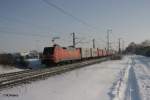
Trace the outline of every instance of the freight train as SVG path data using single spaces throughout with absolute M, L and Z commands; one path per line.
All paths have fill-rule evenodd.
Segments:
M 65 48 L 67 47 L 62 47 L 58 45 L 54 45 L 53 47 L 45 47 L 43 51 L 42 62 L 42 64 L 51 65 L 53 65 L 66 62 L 72 62 L 84 60 L 98 58 L 102 57 L 111 56 L 113 53 L 109 51 L 97 48 L 77 48 L 69 47 Z

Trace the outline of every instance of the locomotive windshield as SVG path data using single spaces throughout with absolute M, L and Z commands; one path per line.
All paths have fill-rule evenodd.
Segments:
M 54 47 L 45 47 L 44 50 L 43 54 L 53 54 L 54 51 Z

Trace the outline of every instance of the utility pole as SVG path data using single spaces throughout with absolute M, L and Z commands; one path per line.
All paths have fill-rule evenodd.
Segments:
M 126 41 L 122 40 L 122 51 L 126 50 L 125 49 L 124 46 L 124 42 Z
M 75 39 L 75 33 L 74 32 L 72 33 L 73 39 L 73 46 L 75 49 L 76 42 L 75 41 L 76 37 Z
M 107 30 L 107 49 L 109 52 L 109 30 Z
M 119 47 L 118 45 L 119 49 L 118 47 L 118 53 L 121 54 L 121 46 L 120 48 L 121 43 L 120 42 L 121 38 L 117 39 L 119 40 L 119 45 L 118 43 Z
M 107 32 L 107 51 L 109 51 L 110 47 L 110 39 L 109 35 L 112 30 L 110 29 L 108 29 Z
M 93 48 L 95 48 L 95 39 L 91 40 L 93 41 Z

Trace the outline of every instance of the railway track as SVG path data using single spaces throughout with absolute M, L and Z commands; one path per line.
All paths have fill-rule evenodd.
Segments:
M 0 78 L 2 78 L 10 76 L 19 74 L 24 73 L 29 71 L 31 70 L 24 70 L 24 71 L 12 72 L 8 73 L 0 74 Z
M 8 73 L 4 74 L 0 74 L 0 89 L 6 88 L 12 86 L 19 84 L 25 83 L 28 82 L 41 78 L 54 75 L 58 74 L 71 70 L 78 68 L 79 68 L 89 65 L 101 62 L 109 59 L 107 56 L 106 58 L 96 59 L 91 60 L 87 61 L 80 62 L 72 64 L 64 65 L 51 68 L 40 69 L 36 70 L 28 70 L 16 72 Z

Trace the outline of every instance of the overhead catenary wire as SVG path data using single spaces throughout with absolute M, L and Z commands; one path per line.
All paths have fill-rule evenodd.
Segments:
M 36 27 L 34 28 L 39 29 L 40 26 L 41 28 L 41 25 L 33 24 L 35 23 L 28 22 L 24 20 L 21 19 L 23 18 L 18 18 L 20 19 L 13 17 L 10 18 L 5 16 L 0 15 L 0 21 L 1 19 L 7 21 L 12 21 L 16 23 L 20 23 L 18 24 L 22 23 L 20 24 L 31 25 L 32 27 Z M 3 30 L 0 31 L 3 35 L 4 32 L 7 34 L 11 34 L 9 33 L 16 35 L 29 36 L 43 37 L 47 38 L 49 38 L 47 37 L 51 35 L 47 35 L 43 34 L 45 32 L 41 32 L 42 34 L 42 35 L 40 34 L 34 34 L 37 32 L 28 34 L 28 32 L 25 33 L 27 34 L 21 34 L 25 32 L 14 32 L 10 31 L 12 32 L 8 31 L 2 31 Z M 63 33 L 61 32 L 55 32 L 57 31 L 53 32 L 54 33 Z M 101 38 L 100 40 L 104 42 L 103 38 L 102 40 Z M 1 28 L 3 29 L 5 27 L 0 27 Z
M 25 21 L 24 18 L 18 17 L 12 17 L 4 16 L 0 15 L 0 21 L 5 21 L 3 20 L 10 22 L 10 21 L 13 22 L 18 23 L 24 25 L 28 25 L 28 27 L 34 27 L 32 29 L 36 28 L 34 29 L 38 30 L 36 29 L 45 28 L 45 26 L 40 25 L 42 24 L 37 24 L 30 22 L 29 23 L 26 19 Z M 1 31 L 5 28 L 9 29 L 8 28 L 10 27 L 0 27 L 0 31 L 1 30 L 0 32 L 7 32 L 5 33 L 7 34 L 11 33 L 15 35 L 30 36 L 43 37 L 48 38 L 52 35 L 48 35 L 46 34 L 53 33 L 63 33 L 58 31 L 57 31 L 53 29 L 49 29 L 53 31 L 54 32 L 46 32 L 48 33 L 44 32 L 41 31 L 40 33 L 42 34 L 37 34 L 37 32 L 36 31 L 33 33 L 28 32 L 30 33 L 27 32 L 18 32 L 14 31 L 16 32 L 8 31 L 7 30 Z M 24 33 L 26 34 L 21 34 Z
M 64 9 L 51 2 L 50 0 L 41 0 L 43 1 L 50 6 L 58 10 L 64 14 L 68 16 L 69 16 L 83 25 L 88 27 L 94 30 L 97 30 L 95 29 L 97 28 L 83 20 L 76 16 L 71 13 L 70 13 Z M 2 31 L 4 32 L 1 31 L 2 34 L 5 32 L 6 34 L 10 34 L 10 33 L 18 35 L 27 36 L 27 35 L 30 36 L 44 37 L 49 38 L 50 35 L 45 35 L 41 32 L 43 34 L 36 34 L 32 33 L 26 34 L 20 34 L 24 32 L 13 32 L 9 31 L 11 32 L 6 31 Z M 33 28 L 33 26 L 40 27 L 41 25 L 40 26 L 29 22 L 29 23 L 19 18 L 20 19 L 16 18 L 13 18 L 13 22 L 14 21 L 18 23 L 29 24 L 31 24 Z M 7 17 L 5 18 L 4 16 L 0 16 L 2 19 L 7 20 L 12 20 Z M 104 40 L 100 38 L 98 39 L 103 42 L 104 42 Z M 62 33 L 60 32 L 54 32 L 57 33 Z
M 92 25 L 83 20 L 69 12 L 62 8 L 51 2 L 47 0 L 41 0 L 50 6 L 56 9 L 62 13 L 72 18 L 82 24 L 91 28 L 95 30 L 96 27 L 95 27 Z
M 93 30 L 98 30 L 98 28 L 88 23 L 82 19 L 76 16 L 62 8 L 51 2 L 49 1 L 51 0 L 41 0 L 50 6 L 56 9 L 62 13 L 72 18 L 78 22 L 88 27 Z M 102 39 L 101 39 L 102 41 L 104 40 Z
M 27 36 L 33 36 L 36 37 L 34 36 L 39 37 L 49 38 L 50 35 L 44 35 L 31 33 L 27 33 L 21 34 L 24 32 L 14 32 L 4 31 L 0 31 L 0 34 L 4 34 L 5 36 L 5 34 L 10 35 L 14 34 L 12 35 L 16 34 L 14 35 Z

